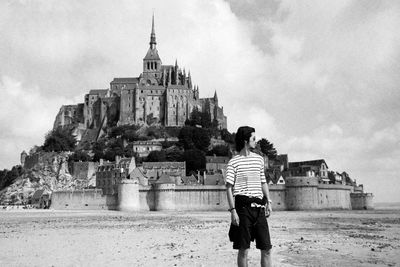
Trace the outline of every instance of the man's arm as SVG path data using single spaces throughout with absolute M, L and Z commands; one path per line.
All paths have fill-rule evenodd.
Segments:
M 272 211 L 272 201 L 270 197 L 269 192 L 268 184 L 266 183 L 262 183 L 262 189 L 263 195 L 267 198 L 267 202 L 266 207 L 267 207 L 266 212 L 266 216 L 269 217 Z
M 233 190 L 233 185 L 229 183 L 226 183 L 226 188 L 228 204 L 231 215 L 231 223 L 238 226 L 239 224 L 239 218 L 236 211 L 234 203 Z

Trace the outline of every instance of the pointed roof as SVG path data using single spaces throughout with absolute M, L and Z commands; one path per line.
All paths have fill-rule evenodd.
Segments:
M 156 47 L 157 41 L 156 43 L 156 38 L 154 26 L 154 14 L 153 12 L 152 21 L 152 28 L 150 38 L 150 46 L 144 60 L 160 60 Z
M 218 101 L 217 93 L 215 89 L 214 100 L 217 101 Z
M 152 46 L 153 44 L 155 49 L 155 45 L 158 43 L 156 43 L 156 39 L 154 25 L 154 14 L 153 12 L 152 21 L 152 27 L 150 39 L 150 43 L 149 43 L 151 48 L 153 48 Z

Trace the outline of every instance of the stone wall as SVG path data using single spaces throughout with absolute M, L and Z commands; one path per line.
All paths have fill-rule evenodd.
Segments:
M 135 207 L 135 210 L 149 211 L 172 210 L 185 211 L 202 210 L 215 211 L 228 209 L 225 185 L 194 185 L 156 184 L 152 186 L 145 186 L 139 185 L 133 190 L 124 190 L 124 188 L 119 188 L 120 195 L 128 192 L 129 196 L 121 196 L 125 206 Z M 372 198 L 372 194 L 357 194 L 351 193 L 352 186 L 338 185 L 329 185 L 319 184 L 315 177 L 292 177 L 293 179 L 288 179 L 286 185 L 270 185 L 269 189 L 273 210 L 307 210 L 330 209 L 369 209 L 373 207 Z M 52 196 L 52 209 L 117 209 L 118 198 L 117 195 L 102 195 L 102 189 L 92 189 L 94 190 L 70 191 L 64 191 L 54 192 Z M 122 185 L 122 187 L 129 186 L 133 188 L 130 184 Z M 132 201 L 136 203 L 124 203 L 127 201 Z M 138 197 L 133 196 L 137 191 Z
M 103 195 L 101 189 L 87 189 L 85 190 L 80 190 L 56 191 L 52 193 L 51 200 L 51 204 L 50 208 L 58 210 L 82 210 L 86 209 L 91 210 L 99 210 L 104 209 L 115 210 L 117 207 L 117 195 Z
M 353 210 L 368 210 L 373 209 L 373 194 L 371 193 L 351 193 L 350 196 L 351 202 L 351 206 Z
M 352 188 L 351 186 L 342 185 L 338 184 L 337 185 L 331 184 L 333 185 L 325 184 L 319 184 L 318 187 L 318 209 L 351 209 L 350 195 Z
M 273 185 L 269 185 L 269 191 L 270 197 L 272 201 L 272 209 L 275 210 L 287 210 L 286 200 L 287 194 L 286 188 L 285 185 L 279 185 L 275 184 Z

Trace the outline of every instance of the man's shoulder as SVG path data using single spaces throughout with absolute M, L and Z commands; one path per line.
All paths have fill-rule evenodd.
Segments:
M 260 160 L 264 161 L 264 158 L 260 155 L 256 153 L 252 152 L 251 153 L 250 155 L 255 158 Z
M 239 154 L 234 156 L 229 160 L 228 164 L 233 164 L 239 161 L 240 159 L 240 155 Z

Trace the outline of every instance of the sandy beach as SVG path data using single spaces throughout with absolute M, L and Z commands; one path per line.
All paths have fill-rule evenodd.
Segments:
M 227 234 L 230 222 L 229 212 L 155 212 L 125 213 L 114 211 L 76 211 L 25 210 L 21 211 L 0 211 L 0 266 L 192 266 L 236 266 L 236 253 L 228 239 Z M 274 212 L 269 221 L 273 245 L 273 266 L 400 266 L 400 210 L 375 210 L 373 211 L 312 211 L 292 212 L 286 211 Z M 259 252 L 253 243 L 249 256 L 249 266 L 259 266 Z

